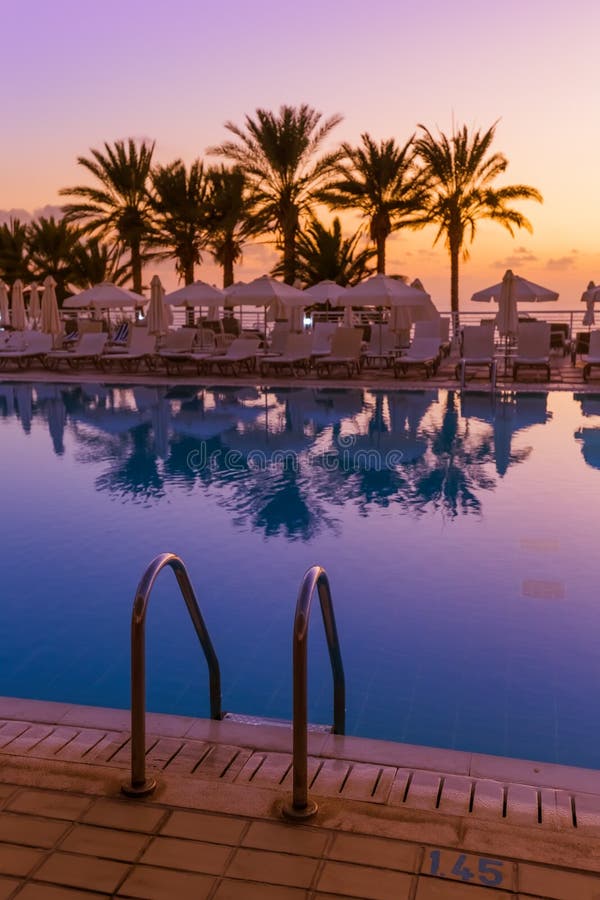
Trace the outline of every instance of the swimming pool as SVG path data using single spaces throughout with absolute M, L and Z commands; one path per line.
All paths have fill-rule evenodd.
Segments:
M 600 684 L 600 660 L 597 651 L 597 499 L 600 486 L 600 398 L 590 395 L 532 393 L 499 397 L 432 390 L 418 392 L 320 389 L 178 388 L 0 382 L 0 445 L 2 449 L 2 643 L 0 647 L 0 694 L 117 707 L 129 705 L 129 626 L 133 593 L 147 562 L 164 549 L 179 553 L 190 571 L 221 665 L 224 709 L 255 716 L 291 717 L 291 633 L 296 594 L 303 573 L 313 562 L 324 565 L 330 576 L 347 682 L 347 732 L 358 735 L 600 768 L 600 726 L 595 713 Z M 155 589 L 148 616 L 148 708 L 155 711 L 208 716 L 207 670 L 172 575 L 165 572 Z M 319 615 L 314 615 L 310 639 L 310 721 L 331 721 L 331 676 Z

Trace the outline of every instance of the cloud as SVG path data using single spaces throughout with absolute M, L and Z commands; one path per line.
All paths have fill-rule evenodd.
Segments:
M 538 261 L 538 257 L 524 246 L 519 246 L 514 250 L 512 255 L 506 257 L 495 262 L 494 266 L 504 269 L 518 267 L 524 263 L 533 263 Z
M 9 223 L 11 219 L 18 219 L 23 225 L 41 217 L 49 218 L 53 216 L 59 220 L 62 216 L 62 210 L 60 206 L 49 204 L 31 211 L 19 208 L 14 208 L 7 210 L 0 209 L 0 225 Z
M 558 258 L 550 258 L 546 264 L 546 268 L 555 271 L 563 271 L 572 267 L 575 263 L 575 255 L 565 256 Z

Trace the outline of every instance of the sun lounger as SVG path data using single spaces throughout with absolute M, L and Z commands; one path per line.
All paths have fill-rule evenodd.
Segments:
M 455 370 L 456 378 L 460 380 L 461 387 L 466 383 L 467 369 L 486 369 L 490 380 L 494 386 L 496 379 L 497 365 L 494 353 L 494 327 L 486 324 L 481 324 L 477 326 L 464 326 L 462 334 L 461 359 Z
M 36 331 L 26 331 L 24 332 L 12 332 L 9 340 L 5 343 L 0 351 L 0 367 L 5 367 L 10 361 L 22 369 L 28 368 L 35 359 L 41 360 L 52 348 L 53 339 L 51 335 Z
M 395 358 L 396 334 L 390 329 L 388 325 L 380 325 L 376 324 L 371 327 L 371 336 L 367 347 L 362 351 L 361 358 L 363 363 L 367 366 L 377 363 L 382 363 L 386 366 L 391 366 Z
M 173 331 L 169 331 L 166 335 L 157 355 L 162 358 L 175 356 L 179 354 L 189 354 L 192 350 L 193 345 L 197 335 L 197 328 L 184 327 Z
M 311 356 L 315 358 L 327 355 L 331 353 L 331 344 L 334 334 L 338 327 L 336 322 L 318 322 L 313 326 L 312 337 L 312 341 Z
M 419 368 L 423 368 L 427 379 L 436 372 L 440 361 L 440 348 L 439 337 L 423 337 L 414 339 L 408 351 L 394 362 L 394 375 L 397 377 L 408 373 L 410 369 Z
M 414 326 L 414 339 L 421 338 L 437 338 L 439 342 L 440 354 L 445 356 L 449 355 L 450 349 L 450 339 L 449 334 L 450 320 L 440 316 L 436 319 L 417 321 Z
M 244 367 L 249 373 L 254 370 L 256 363 L 256 358 L 261 342 L 259 338 L 237 338 L 231 344 L 225 353 L 216 355 L 202 354 L 190 354 L 187 358 L 196 362 L 200 369 L 211 371 L 216 367 L 221 374 L 230 373 L 237 376 Z
M 590 332 L 589 347 L 588 354 L 583 356 L 582 359 L 584 363 L 583 372 L 583 378 L 586 382 L 589 378 L 593 367 L 600 367 L 600 330 L 594 330 Z
M 145 363 L 148 369 L 153 368 L 153 361 L 156 351 L 156 337 L 148 333 L 145 327 L 134 327 L 131 332 L 129 345 L 123 349 L 112 346 L 105 350 L 99 360 L 101 368 L 108 368 L 118 364 L 123 372 L 136 372 L 141 364 Z
M 360 372 L 361 364 L 362 329 L 345 327 L 338 327 L 333 334 L 331 342 L 331 352 L 326 356 L 317 357 L 315 361 L 316 370 L 318 377 L 326 374 L 331 375 L 333 370 L 337 368 L 345 368 L 349 377 Z
M 70 368 L 76 369 L 89 362 L 97 365 L 102 354 L 107 340 L 107 334 L 96 332 L 89 332 L 81 335 L 80 339 L 72 349 L 51 351 L 46 354 L 43 360 L 43 365 L 49 369 L 57 369 L 64 360 Z
M 307 375 L 311 364 L 312 336 L 308 334 L 288 333 L 283 348 L 283 352 L 278 355 L 268 355 L 260 358 L 260 375 L 266 375 L 270 369 L 279 375 L 288 367 L 291 375 L 295 377 L 298 369 L 302 369 Z
M 513 379 L 516 380 L 520 367 L 545 369 L 547 380 L 550 380 L 550 349 L 551 333 L 550 324 L 546 322 L 529 322 L 519 324 L 518 333 L 518 347 L 517 354 L 513 361 Z

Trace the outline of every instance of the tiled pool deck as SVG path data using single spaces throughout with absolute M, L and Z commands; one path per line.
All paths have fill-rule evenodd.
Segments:
M 153 797 L 143 800 L 124 799 L 119 790 L 129 767 L 129 716 L 123 711 L 5 698 L 0 703 L 0 899 L 55 900 L 113 896 L 171 900 L 211 898 L 218 900 L 357 900 L 489 900 L 512 897 L 583 900 L 600 897 L 600 772 L 325 734 L 309 736 L 310 793 L 320 803 L 317 815 L 311 821 L 287 823 L 280 808 L 291 789 L 291 736 L 289 728 L 148 715 L 147 761 L 160 782 Z

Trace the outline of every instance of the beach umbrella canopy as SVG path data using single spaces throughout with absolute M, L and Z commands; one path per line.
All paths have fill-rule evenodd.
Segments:
M 30 286 L 29 314 L 30 320 L 38 321 L 41 311 L 38 287 L 37 283 L 33 282 Z
M 417 321 L 437 318 L 439 314 L 428 293 L 421 289 L 408 285 L 402 281 L 381 274 L 377 274 L 346 290 L 340 301 L 344 306 L 362 306 L 389 307 L 393 309 L 404 308 L 410 321 Z
M 9 324 L 9 301 L 7 287 L 4 282 L 0 281 L 0 323 L 2 326 Z
M 199 280 L 167 294 L 164 301 L 166 304 L 176 306 L 201 307 L 207 306 L 211 307 L 223 305 L 224 299 L 224 293 L 217 288 Z
M 44 287 L 41 304 L 41 331 L 50 334 L 55 335 L 59 334 L 62 330 L 55 289 L 56 283 L 52 276 L 47 276 L 44 282 Z
M 499 302 L 503 285 L 507 276 L 511 276 L 511 291 L 516 302 L 554 302 L 558 300 L 559 294 L 551 290 L 536 284 L 507 270 L 502 282 L 481 290 L 472 295 L 471 300 L 477 302 L 489 302 L 493 300 Z
M 338 284 L 331 280 L 324 280 L 303 290 L 303 294 L 311 299 L 305 303 L 307 306 L 316 303 L 329 303 L 334 306 L 340 304 L 341 298 L 345 295 L 347 288 Z
M 166 334 L 169 328 L 168 311 L 166 306 L 163 301 L 164 293 L 160 279 L 157 275 L 154 275 L 151 281 L 151 291 L 150 302 L 147 314 L 148 333 L 153 334 Z
M 231 300 L 240 305 L 268 306 L 277 299 L 287 306 L 307 306 L 306 298 L 304 293 L 298 289 L 265 275 L 257 278 L 248 283 L 237 283 L 225 289 L 224 294 Z
M 135 292 L 109 282 L 103 282 L 66 299 L 63 304 L 64 309 L 85 309 L 89 308 L 102 309 L 114 309 L 140 306 L 147 303 L 147 298 Z
M 23 282 L 18 278 L 13 285 L 11 296 L 11 323 L 14 329 L 21 331 L 26 329 L 26 317 L 23 290 Z

